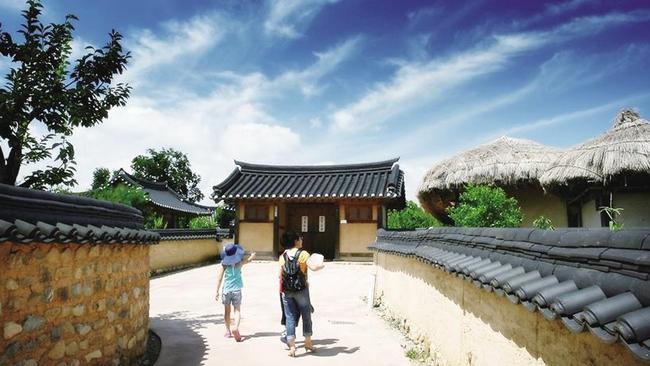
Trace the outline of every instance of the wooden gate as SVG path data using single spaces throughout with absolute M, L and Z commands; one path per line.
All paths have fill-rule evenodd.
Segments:
M 334 204 L 292 204 L 287 206 L 287 229 L 303 235 L 303 248 L 311 253 L 320 253 L 327 259 L 331 260 L 335 258 L 337 254 L 339 231 L 338 207 Z

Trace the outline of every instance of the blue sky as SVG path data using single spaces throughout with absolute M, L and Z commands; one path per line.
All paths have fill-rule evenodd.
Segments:
M 63 0 L 46 2 L 45 20 L 60 21 L 67 12 L 79 15 L 73 53 L 78 56 L 86 45 L 102 46 L 113 27 L 122 33 L 132 54 L 128 70 L 120 79 L 134 86 L 128 106 L 114 110 L 101 126 L 77 130 L 71 140 L 76 147 L 80 188 L 88 187 L 94 167 L 127 168 L 131 159 L 149 148 L 173 147 L 187 153 L 196 171 L 203 177 L 201 189 L 206 194 L 234 168 L 233 159 L 259 163 L 303 164 L 348 163 L 381 160 L 399 156 L 407 178 L 407 195 L 413 199 L 424 172 L 438 160 L 503 135 L 530 139 L 564 149 L 606 131 L 618 110 L 632 105 L 648 118 L 650 111 L 650 1 L 569 0 L 556 2 L 528 1 L 363 1 L 359 0 L 227 1 L 99 1 Z M 6 30 L 17 30 L 21 0 L 0 0 L 0 21 Z M 0 57 L 0 72 L 5 73 L 10 64 Z

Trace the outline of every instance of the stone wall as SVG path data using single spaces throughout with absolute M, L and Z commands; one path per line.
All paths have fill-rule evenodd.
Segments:
M 558 366 L 585 365 L 644 365 L 620 343 L 604 344 L 587 332 L 578 334 L 571 333 L 558 321 L 548 321 L 538 312 L 532 313 L 519 306 L 512 305 L 505 297 L 499 297 L 476 287 L 472 284 L 415 259 L 380 252 L 374 255 L 377 266 L 375 296 L 395 317 L 404 321 L 411 337 L 426 341 L 433 359 L 440 365 L 554 365 Z
M 163 239 L 159 244 L 150 248 L 150 267 L 152 272 L 158 272 L 189 267 L 210 261 L 216 261 L 222 247 L 227 244 L 233 242 L 233 239 L 223 239 L 219 242 L 214 238 L 191 238 L 182 240 L 167 240 Z
M 0 313 L 2 331 L 0 365 L 67 365 L 96 364 L 105 365 L 130 364 L 145 351 L 148 329 L 149 287 L 149 246 L 133 244 L 83 244 L 39 243 L 21 244 L 9 242 L 1 242 L 0 249 Z

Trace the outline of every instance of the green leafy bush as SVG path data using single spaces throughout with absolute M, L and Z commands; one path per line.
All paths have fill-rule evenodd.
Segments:
M 609 227 L 611 231 L 619 231 L 623 229 L 624 223 L 619 222 L 619 218 L 622 214 L 623 208 L 605 207 L 600 207 L 600 213 L 605 212 L 609 218 Z
M 152 214 L 145 216 L 145 223 L 144 221 L 145 228 L 150 229 L 165 229 L 167 228 L 167 224 L 162 216 L 160 216 L 155 214 Z
M 191 219 L 189 223 L 189 228 L 192 229 L 215 229 L 217 226 L 217 221 L 214 215 L 210 215 L 212 216 L 202 216 Z
M 108 187 L 96 189 L 93 189 L 87 193 L 88 196 L 95 199 L 122 204 L 134 207 L 138 209 L 143 210 L 147 201 L 145 192 L 141 189 L 127 186 L 128 185 L 120 184 L 114 187 Z
M 388 229 L 407 229 L 426 228 L 434 226 L 440 226 L 440 224 L 433 216 L 426 212 L 413 201 L 408 201 L 405 208 L 401 210 L 389 210 L 388 215 Z
M 508 196 L 502 188 L 483 185 L 468 185 L 465 191 L 460 196 L 458 205 L 448 208 L 448 212 L 456 226 L 467 227 L 517 227 L 521 224 L 523 217 L 521 210 L 516 199 Z
M 555 230 L 555 228 L 550 219 L 542 215 L 533 221 L 533 227 L 538 228 L 536 229 L 551 230 Z

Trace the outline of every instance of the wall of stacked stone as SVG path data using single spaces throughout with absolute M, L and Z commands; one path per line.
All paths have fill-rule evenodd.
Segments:
M 0 184 L 0 365 L 134 365 L 146 350 L 149 321 L 149 245 L 159 242 L 159 234 L 144 230 L 141 212 L 130 207 L 79 197 L 35 191 Z
M 144 353 L 148 329 L 149 283 L 149 247 L 141 245 L 108 244 L 104 245 L 68 244 L 18 244 L 7 242 L 0 244 L 0 286 L 0 301 L 3 332 L 3 353 L 0 364 L 15 365 L 59 364 L 63 365 L 96 364 L 126 364 Z

